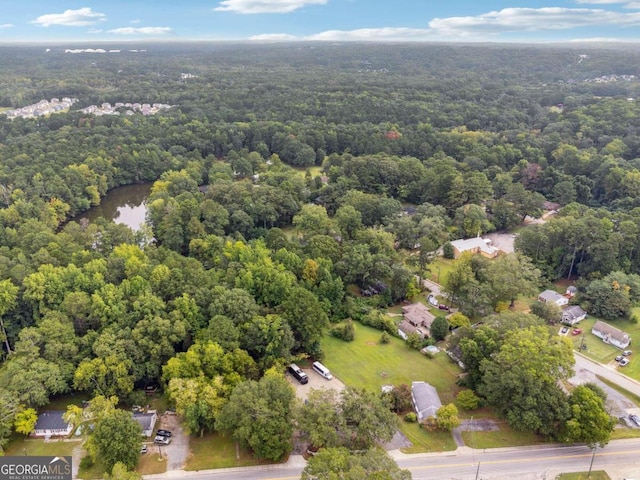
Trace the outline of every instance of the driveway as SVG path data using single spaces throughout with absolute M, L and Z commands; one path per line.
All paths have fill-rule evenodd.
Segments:
M 483 238 L 490 239 L 493 246 L 506 253 L 514 253 L 514 244 L 515 238 L 514 234 L 494 232 L 484 235 Z
M 569 382 L 575 385 L 587 383 L 594 383 L 603 389 L 607 395 L 607 409 L 613 415 L 619 418 L 627 419 L 629 413 L 638 413 L 638 407 L 625 396 L 610 387 L 600 380 L 596 375 L 600 376 L 634 394 L 640 395 L 640 383 L 608 367 L 593 361 L 577 352 L 574 352 L 575 362 L 575 375 L 569 379 Z
M 189 454 L 189 439 L 182 428 L 177 415 L 163 414 L 160 418 L 158 429 L 165 429 L 171 431 L 172 435 L 170 444 L 165 446 L 154 445 L 149 447 L 151 452 L 157 449 L 160 454 L 167 457 L 167 471 L 178 470 L 182 470 Z
M 332 389 L 339 393 L 345 387 L 344 383 L 334 376 L 332 380 L 327 380 L 314 371 L 310 368 L 305 368 L 301 369 L 307 374 L 309 380 L 307 384 L 303 385 L 301 384 L 287 372 L 286 377 L 294 388 L 298 398 L 305 401 L 311 389 L 319 389 L 321 388 Z

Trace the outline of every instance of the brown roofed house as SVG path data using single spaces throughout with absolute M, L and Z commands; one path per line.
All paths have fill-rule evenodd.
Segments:
M 402 308 L 403 314 L 403 320 L 399 327 L 398 333 L 402 338 L 406 339 L 409 334 L 413 333 L 417 333 L 423 338 L 430 336 L 430 328 L 435 316 L 430 312 L 428 307 L 421 303 L 415 303 Z

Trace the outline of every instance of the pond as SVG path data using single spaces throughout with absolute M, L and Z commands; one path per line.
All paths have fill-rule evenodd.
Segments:
M 147 210 L 146 205 L 146 201 L 150 193 L 152 186 L 151 182 L 148 184 L 139 184 L 117 187 L 109 191 L 105 197 L 101 199 L 101 205 L 94 207 L 87 211 L 77 216 L 73 219 L 77 222 L 84 218 L 92 222 L 101 217 L 127 226 L 134 231 L 138 231 L 144 222 Z

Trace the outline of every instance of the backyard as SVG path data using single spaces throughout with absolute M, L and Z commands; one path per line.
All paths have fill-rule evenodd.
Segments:
M 230 436 L 218 433 L 209 433 L 202 437 L 196 436 L 191 436 L 189 442 L 190 454 L 186 461 L 185 470 L 192 471 L 220 468 L 237 467 L 267 464 L 271 462 L 254 458 L 250 453 L 243 449 L 236 447 L 236 443 Z

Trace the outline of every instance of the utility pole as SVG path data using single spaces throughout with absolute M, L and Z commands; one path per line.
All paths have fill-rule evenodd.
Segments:
M 588 479 L 591 479 L 591 473 L 594 460 L 597 448 L 597 444 L 593 446 L 593 453 L 591 459 L 590 465 L 588 473 Z

